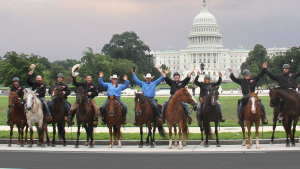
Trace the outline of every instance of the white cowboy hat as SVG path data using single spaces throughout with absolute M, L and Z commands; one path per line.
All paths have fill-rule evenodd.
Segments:
M 110 80 L 115 79 L 119 79 L 119 76 L 118 78 L 116 74 L 112 75 L 114 76 L 110 76 Z
M 146 76 L 142 76 L 146 79 L 147 78 L 149 78 L 153 79 L 155 77 L 153 76 L 152 78 L 150 73 L 147 73 Z
M 80 69 L 81 65 L 79 64 L 77 64 L 73 66 L 72 71 L 72 75 L 74 72 L 76 77 L 79 73 L 77 71 Z
M 34 70 L 38 65 L 38 62 L 36 65 L 32 64 L 30 66 L 31 71 L 33 72 Z

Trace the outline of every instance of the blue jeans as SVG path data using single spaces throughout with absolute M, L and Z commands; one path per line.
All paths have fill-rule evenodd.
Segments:
M 51 112 L 44 97 L 38 97 L 43 103 L 45 106 L 47 110 L 49 115 L 51 115 Z
M 242 111 L 243 109 L 242 102 L 241 100 L 238 108 L 238 118 L 240 119 Z M 259 103 L 261 103 L 261 107 L 265 117 L 266 117 L 265 108 L 264 104 L 261 102 Z
M 156 117 L 160 117 L 160 113 L 161 114 L 156 101 L 155 101 L 154 97 L 149 97 L 150 100 L 154 106 L 156 114 Z
M 169 98 L 163 103 L 162 108 L 162 115 L 164 118 L 165 113 L 164 115 L 164 110 L 166 109 L 168 102 L 169 104 L 170 98 Z M 184 107 L 188 113 L 189 116 L 190 114 L 189 108 L 187 103 L 183 102 L 181 102 Z
M 67 101 L 68 100 L 64 99 L 64 103 L 66 107 L 68 113 L 70 110 L 70 106 Z M 48 105 L 49 111 L 53 103 L 53 100 L 51 100 Z
M 105 115 L 105 111 L 108 100 L 108 97 L 104 102 L 100 108 L 101 116 L 104 117 Z M 127 111 L 127 107 L 125 103 L 119 98 L 118 99 L 119 103 L 120 103 L 123 108 L 123 109 L 122 113 L 124 117 L 126 117 Z
M 198 101 L 197 108 L 197 115 L 200 115 L 201 111 L 201 108 L 202 106 L 200 101 Z M 218 101 L 217 100 L 217 105 L 219 109 L 219 110 L 221 113 L 222 115 L 222 106 L 220 102 Z

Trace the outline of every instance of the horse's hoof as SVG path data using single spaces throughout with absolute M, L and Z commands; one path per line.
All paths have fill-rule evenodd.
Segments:
M 42 149 L 43 148 L 47 146 L 45 144 L 41 144 Z
M 88 146 L 89 144 L 87 141 L 84 145 L 84 146 Z
M 296 146 L 294 142 L 292 145 L 292 147 L 295 147 Z
M 245 146 L 246 144 L 247 143 L 242 143 L 242 146 Z
M 65 143 L 63 143 L 63 146 L 66 147 L 68 145 Z
M 204 144 L 203 140 L 200 145 L 203 146 Z
M 247 149 L 251 149 L 251 145 L 249 145 L 248 144 Z
M 39 143 L 37 143 L 37 146 L 41 146 L 41 144 Z
M 288 144 L 286 144 L 286 147 L 290 147 L 290 145 Z
M 181 144 L 184 146 L 186 146 L 186 143 L 184 142 Z
M 168 146 L 168 149 L 172 149 L 172 146 Z
M 179 145 L 176 143 L 174 143 L 175 148 L 177 146 Z
M 155 146 L 154 145 L 150 145 L 150 148 L 155 148 Z
M 25 142 L 24 145 L 27 145 L 27 142 Z
M 220 143 L 219 145 L 218 143 L 216 147 L 221 147 Z
M 17 145 L 20 145 L 20 142 L 17 142 Z
M 143 148 L 143 145 L 139 145 L 139 148 Z
M 94 145 L 89 145 L 89 148 L 94 148 Z
M 210 146 L 208 145 L 204 145 L 205 148 L 208 148 Z
M 122 145 L 118 145 L 118 148 L 122 148 Z
M 54 144 L 52 144 L 52 147 L 56 147 L 56 145 Z
M 260 146 L 256 146 L 256 149 L 260 149 Z
M 20 147 L 24 147 L 24 144 L 21 144 Z
M 28 148 L 32 148 L 32 144 L 28 144 L 27 148 L 28 146 Z
M 113 148 L 113 145 L 109 145 L 109 148 Z
M 155 142 L 153 142 L 153 145 L 156 146 Z
M 51 146 L 51 144 L 49 143 L 47 143 L 47 146 Z
M 270 142 L 270 145 L 273 145 L 273 142 Z
M 183 149 L 183 146 L 181 144 L 178 149 L 181 150 Z
M 79 148 L 78 144 L 77 146 L 76 144 L 74 148 Z
M 11 147 L 11 143 L 10 145 L 9 143 L 7 147 Z
M 95 145 L 95 142 L 93 140 L 92 145 Z
M 145 146 L 148 146 L 150 144 L 146 143 L 145 142 Z

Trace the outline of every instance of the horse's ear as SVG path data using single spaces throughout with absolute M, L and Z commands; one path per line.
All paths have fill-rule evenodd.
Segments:
M 144 97 L 144 92 L 142 94 Z
M 256 93 L 257 96 L 258 92 L 258 90 Z
M 134 91 L 135 96 L 136 95 L 136 91 Z
M 250 90 L 249 91 L 249 95 L 252 94 Z

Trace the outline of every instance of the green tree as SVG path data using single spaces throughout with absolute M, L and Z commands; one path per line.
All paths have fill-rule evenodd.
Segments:
M 163 64 L 159 67 L 163 69 L 163 74 L 165 71 L 166 70 L 170 69 L 164 64 Z M 171 75 L 172 77 L 171 72 L 165 76 L 167 76 L 167 77 L 171 79 Z

